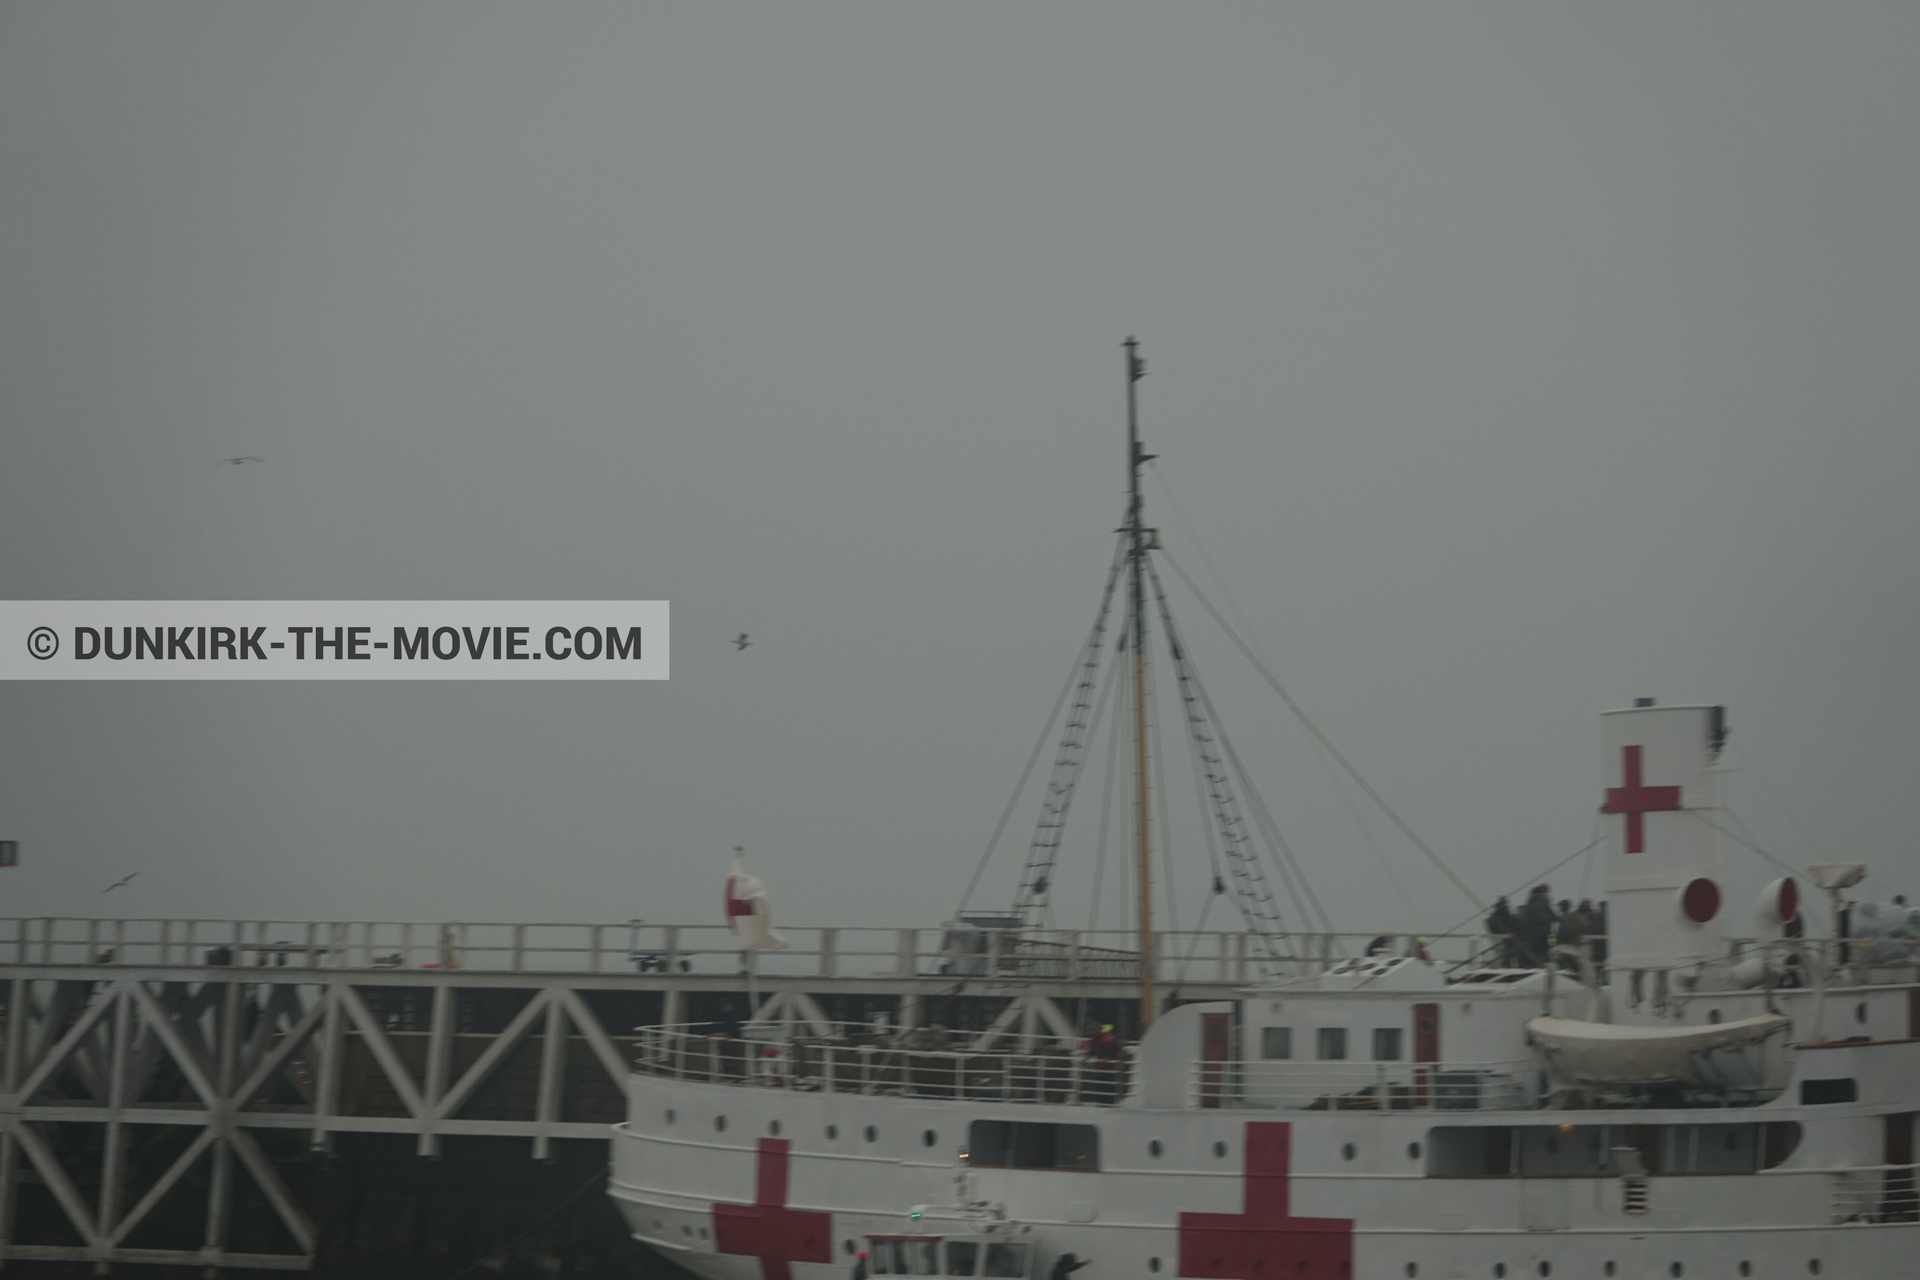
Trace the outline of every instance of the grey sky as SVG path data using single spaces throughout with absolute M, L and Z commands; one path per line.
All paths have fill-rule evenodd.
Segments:
M 1586 842 L 1600 794 L 1598 712 L 1642 694 L 1731 706 L 1737 809 L 1782 857 L 1868 860 L 1885 889 L 1920 890 L 1906 801 L 1920 766 L 1916 540 L 1920 10 L 1907 5 L 388 5 L 11 3 L 0 9 L 0 587 L 6 598 L 668 598 L 674 605 L 674 680 L 638 686 L 0 686 L 0 832 L 24 842 L 25 866 L 0 873 L 0 914 L 712 920 L 728 849 L 745 843 L 789 924 L 934 923 L 958 897 L 1088 622 L 1120 507 L 1121 337 L 1145 342 L 1144 424 L 1173 493 L 1284 679 L 1416 827 L 1489 897 Z M 1370 814 L 1396 889 L 1297 729 L 1189 607 L 1195 649 L 1323 897 L 1350 928 L 1443 928 L 1465 906 Z M 1024 806 L 983 899 L 1005 901 L 1034 810 Z M 1191 570 L 1207 563 L 1155 485 L 1150 513 Z M 1085 847 L 1063 874 L 1064 916 L 1084 923 Z M 1177 879 L 1188 920 L 1206 877 L 1191 837 Z M 1741 915 L 1760 870 L 1735 850 Z

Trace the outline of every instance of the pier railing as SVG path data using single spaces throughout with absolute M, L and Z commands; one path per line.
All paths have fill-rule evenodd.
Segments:
M 1008 979 L 1135 982 L 1141 977 L 1136 935 L 1132 931 L 980 928 L 781 927 L 789 945 L 785 950 L 743 952 L 725 924 L 322 921 L 0 917 L 0 964 L 139 967 L 237 966 L 371 970 L 462 969 L 496 973 L 753 973 L 771 977 Z M 1155 936 L 1155 977 L 1162 982 L 1237 983 L 1316 973 L 1379 944 L 1376 934 L 1289 933 L 1277 944 L 1242 931 L 1168 931 Z M 1493 956 L 1493 941 L 1484 935 L 1445 935 L 1425 940 L 1434 963 L 1457 965 Z
M 1036 1035 L 987 1049 L 972 1048 L 977 1038 L 967 1034 L 944 1036 L 931 1028 L 879 1036 L 867 1024 L 829 1024 L 827 1035 L 789 1037 L 757 1034 L 751 1025 L 743 1035 L 714 1034 L 711 1025 L 656 1026 L 641 1029 L 634 1069 L 645 1074 L 690 1081 L 806 1092 L 876 1094 L 918 1098 L 982 1100 L 1009 1103 L 1097 1104 L 1118 1102 L 1126 1093 L 1131 1071 L 1130 1058 L 1091 1059 L 1078 1040 Z

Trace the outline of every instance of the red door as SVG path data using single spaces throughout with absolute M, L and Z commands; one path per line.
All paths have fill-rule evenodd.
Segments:
M 1440 1016 L 1438 1003 L 1418 1003 L 1413 1006 L 1413 1059 L 1416 1064 L 1437 1064 L 1440 1060 Z M 1418 1108 L 1430 1105 L 1430 1085 L 1433 1072 L 1431 1066 L 1415 1065 L 1415 1104 Z
M 1201 1107 L 1218 1108 L 1222 1105 L 1226 1067 L 1230 1054 L 1230 1016 L 1223 1013 L 1202 1014 L 1201 1055 Z

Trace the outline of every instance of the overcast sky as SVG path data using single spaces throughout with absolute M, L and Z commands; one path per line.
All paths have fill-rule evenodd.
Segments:
M 1520 886 L 1589 840 L 1602 787 L 1599 713 L 1645 695 L 1730 706 L 1734 809 L 1781 860 L 1866 860 L 1883 892 L 1920 890 L 1910 802 L 1920 768 L 1919 511 L 1920 10 L 1909 4 L 926 5 L 11 3 L 0 14 L 0 588 L 4 598 L 634 598 L 672 601 L 673 680 L 657 685 L 48 684 L 0 686 L 0 835 L 22 841 L 23 865 L 0 873 L 0 915 L 713 921 L 729 850 L 745 844 L 784 924 L 934 924 L 954 908 L 1088 626 L 1122 507 L 1123 337 L 1144 341 L 1149 516 L 1348 755 L 1482 897 Z M 1229 724 L 1322 897 L 1344 927 L 1440 930 L 1472 910 L 1325 762 L 1197 608 L 1176 600 Z M 1085 924 L 1099 805 L 1085 799 L 1060 874 L 1061 923 Z M 1210 875 L 1197 829 L 1175 835 L 1174 889 L 1189 923 Z M 1038 803 L 1018 809 L 979 901 L 1007 901 Z M 1731 851 L 1741 918 L 1764 865 Z M 1162 741 L 1176 795 L 1191 790 L 1177 734 Z

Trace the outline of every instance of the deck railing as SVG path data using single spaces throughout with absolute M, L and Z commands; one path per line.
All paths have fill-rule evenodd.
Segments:
M 1404 1110 L 1492 1110 L 1533 1109 L 1539 1100 L 1537 1067 L 1530 1061 L 1423 1063 L 1394 1062 L 1195 1061 L 1189 1077 L 1196 1106 L 1277 1110 L 1397 1111 Z
M 1831 1181 L 1830 1202 L 1832 1223 L 1839 1224 L 1920 1223 L 1920 1164 L 1867 1166 L 1827 1171 Z
M 979 1100 L 1008 1103 L 1115 1104 L 1125 1095 L 1132 1069 L 1128 1057 L 1103 1061 L 1090 1058 L 1078 1041 L 1036 1035 L 1003 1048 L 969 1049 L 970 1034 L 954 1034 L 941 1044 L 942 1033 L 927 1028 L 878 1037 L 867 1024 L 832 1024 L 829 1035 L 784 1037 L 761 1035 L 750 1025 L 741 1036 L 718 1034 L 704 1025 L 642 1027 L 635 1069 L 644 1074 L 698 1082 L 810 1092 L 876 1094 L 918 1098 Z

